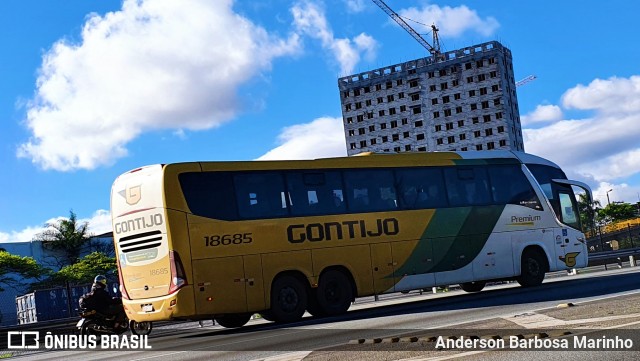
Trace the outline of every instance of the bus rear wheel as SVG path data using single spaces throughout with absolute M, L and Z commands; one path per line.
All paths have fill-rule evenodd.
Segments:
M 481 281 L 474 281 L 476 282 L 471 282 L 463 283 L 459 284 L 462 290 L 466 292 L 479 292 L 485 287 L 486 283 L 487 282 Z
M 152 332 L 153 326 L 152 322 L 148 321 L 138 322 L 131 320 L 129 326 L 130 330 L 133 335 L 148 335 Z
M 330 316 L 342 314 L 346 312 L 350 306 L 354 298 L 353 294 L 354 292 L 350 280 L 343 272 L 336 270 L 330 270 L 321 275 L 316 293 L 318 305 L 321 311 L 325 315 Z
M 524 287 L 531 287 L 540 285 L 543 281 L 547 268 L 546 258 L 543 253 L 532 249 L 523 251 L 521 262 L 521 275 L 516 279 L 519 284 Z
M 308 296 L 307 311 L 310 314 L 314 317 L 322 317 L 326 316 L 326 315 L 320 306 L 319 301 L 318 303 L 317 289 L 311 289 Z
M 251 313 L 240 313 L 238 314 L 226 314 L 215 318 L 215 321 L 220 325 L 226 328 L 238 328 L 243 326 L 249 321 L 251 317 Z
M 301 319 L 307 307 L 307 290 L 301 281 L 295 277 L 290 275 L 286 275 L 277 278 L 272 285 L 271 296 L 271 308 L 269 312 L 275 322 L 280 323 L 288 323 L 297 321 Z

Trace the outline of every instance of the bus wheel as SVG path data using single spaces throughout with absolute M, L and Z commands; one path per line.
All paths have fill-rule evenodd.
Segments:
M 540 285 L 544 279 L 547 268 L 546 258 L 539 251 L 531 250 L 526 250 L 523 254 L 521 260 L 521 275 L 516 279 L 519 284 L 524 287 L 531 287 Z
M 330 316 L 342 314 L 346 312 L 350 306 L 353 299 L 353 289 L 350 281 L 344 273 L 336 270 L 329 270 L 321 276 L 317 290 L 317 297 L 318 303 L 323 313 Z
M 477 281 L 475 282 L 471 282 L 463 283 L 459 284 L 462 290 L 466 292 L 479 292 L 485 287 L 486 283 L 487 282 L 481 281 Z
M 152 327 L 152 322 L 148 321 L 138 322 L 131 320 L 130 323 L 129 327 L 133 335 L 148 335 L 151 333 L 153 326 Z
M 240 313 L 236 314 L 226 314 L 216 318 L 215 317 L 215 321 L 220 325 L 226 328 L 238 328 L 243 326 L 249 321 L 251 317 L 251 313 Z
M 271 308 L 270 313 L 276 323 L 287 323 L 297 321 L 301 319 L 307 307 L 307 292 L 304 285 L 296 278 L 289 275 L 285 275 L 276 279 L 273 284 L 271 294 Z
M 316 317 L 322 317 L 326 316 L 318 301 L 317 294 L 317 289 L 311 289 L 308 296 L 307 312 L 313 316 Z

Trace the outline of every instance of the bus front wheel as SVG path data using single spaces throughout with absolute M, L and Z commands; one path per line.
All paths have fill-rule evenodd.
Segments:
M 479 292 L 485 287 L 486 283 L 487 282 L 481 281 L 477 281 L 475 282 L 471 282 L 463 283 L 459 284 L 462 290 L 466 292 Z
M 307 290 L 301 281 L 295 277 L 290 275 L 286 275 L 277 278 L 272 285 L 271 296 L 271 308 L 269 313 L 275 322 L 280 323 L 288 323 L 297 321 L 301 319 L 307 307 Z
M 521 286 L 526 287 L 539 286 L 543 281 L 547 268 L 546 258 L 543 253 L 538 251 L 529 249 L 524 252 L 521 259 L 521 275 L 516 280 Z
M 215 321 L 220 325 L 226 328 L 238 328 L 243 326 L 249 321 L 251 317 L 251 313 L 241 313 L 237 314 L 226 314 L 222 316 L 215 318 Z
M 321 276 L 316 294 L 319 307 L 324 315 L 330 316 L 342 314 L 346 312 L 350 306 L 353 299 L 353 291 L 350 280 L 343 272 L 336 270 L 329 270 Z

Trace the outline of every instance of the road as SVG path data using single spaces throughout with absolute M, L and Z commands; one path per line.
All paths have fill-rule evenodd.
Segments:
M 516 351 L 492 351 L 472 349 L 436 350 L 434 341 L 428 337 L 458 338 L 471 334 L 481 338 L 516 335 L 528 338 L 535 336 L 542 329 L 554 339 L 563 339 L 558 332 L 570 330 L 570 337 L 584 333 L 584 327 L 599 330 L 610 328 L 622 332 L 625 337 L 638 337 L 636 350 L 640 350 L 640 267 L 549 278 L 540 287 L 522 288 L 513 283 L 489 287 L 480 293 L 468 294 L 461 291 L 433 294 L 413 292 L 408 295 L 389 296 L 377 302 L 372 299 L 359 299 L 345 316 L 320 319 L 306 318 L 295 324 L 280 326 L 260 320 L 255 320 L 239 330 L 230 330 L 215 326 L 197 327 L 197 323 L 184 323 L 157 328 L 150 339 L 152 351 L 50 351 L 27 354 L 14 358 L 22 360 L 147 360 L 275 360 L 360 360 L 437 359 L 460 358 L 476 360 L 492 359 L 510 359 L 535 360 L 541 357 L 540 352 Z M 639 359 L 639 352 L 601 352 L 585 351 L 557 352 L 543 351 L 546 359 L 579 360 L 614 359 Z M 576 307 L 556 308 L 571 303 Z

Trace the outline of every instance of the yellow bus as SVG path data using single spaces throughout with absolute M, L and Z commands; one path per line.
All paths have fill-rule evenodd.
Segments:
M 306 311 L 315 316 L 337 315 L 346 312 L 355 298 L 459 283 L 464 291 L 477 292 L 489 281 L 516 280 L 524 287 L 542 284 L 546 272 L 587 266 L 587 250 L 573 187 L 580 187 L 591 197 L 588 185 L 567 179 L 563 171 L 551 161 L 526 153 L 505 151 L 385 154 L 367 154 L 352 157 L 290 161 L 197 162 L 145 166 L 120 175 L 113 184 L 111 199 L 114 238 L 124 305 L 129 318 L 138 322 L 187 319 L 214 319 L 224 327 L 242 327 L 254 312 L 280 323 L 298 321 Z

